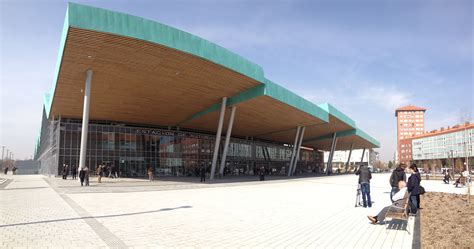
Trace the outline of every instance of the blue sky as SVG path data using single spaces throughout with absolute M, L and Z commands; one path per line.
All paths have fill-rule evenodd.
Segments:
M 329 102 L 354 119 L 359 126 L 381 142 L 381 158 L 386 161 L 392 159 L 396 146 L 396 123 L 393 110 L 402 105 L 413 104 L 427 108 L 426 117 L 426 128 L 433 129 L 459 123 L 463 117 L 472 117 L 474 103 L 473 96 L 473 1 L 464 0 L 438 1 L 382 1 L 378 0 L 364 1 L 208 1 L 79 1 L 75 2 L 140 16 L 176 27 L 216 43 L 264 67 L 266 77 L 316 103 Z M 1 0 L 0 5 L 1 102 L 0 143 L 13 150 L 17 158 L 30 157 L 33 153 L 35 139 L 40 126 L 43 94 L 49 90 L 52 83 L 67 1 L 9 1 Z

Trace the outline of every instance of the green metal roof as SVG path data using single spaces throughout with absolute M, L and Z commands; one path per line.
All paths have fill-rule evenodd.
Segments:
M 340 111 L 332 105 L 328 103 L 321 103 L 323 104 L 319 104 L 318 106 L 327 112 L 332 116 L 342 121 L 348 125 L 354 128 L 356 128 L 356 124 L 354 120 L 353 120 L 349 117 Z
M 287 104 L 327 122 L 329 121 L 329 114 L 343 121 L 352 127 L 356 127 L 355 122 L 347 116 L 328 103 L 317 105 L 280 86 L 265 78 L 262 67 L 224 48 L 206 40 L 191 34 L 166 25 L 139 17 L 107 10 L 73 3 L 69 3 L 64 23 L 59 49 L 54 81 L 50 93 L 45 95 L 44 104 L 47 117 L 49 116 L 54 99 L 54 95 L 61 66 L 64 49 L 66 44 L 69 27 L 79 28 L 129 37 L 170 47 L 205 59 L 256 80 L 263 84 L 229 98 L 228 105 L 233 105 L 260 96 L 268 96 Z M 214 105 L 192 116 L 189 120 L 218 110 L 220 103 Z M 355 134 L 366 138 L 374 144 L 380 144 L 358 128 Z
M 285 88 L 274 83 L 269 80 L 265 80 L 265 84 L 260 85 L 231 97 L 229 99 L 227 102 L 227 106 L 235 105 L 242 102 L 261 96 L 268 96 L 314 116 L 326 122 L 329 122 L 329 113 L 324 110 L 313 103 L 299 96 Z M 195 119 L 212 112 L 218 111 L 220 107 L 220 103 L 216 103 L 208 109 L 202 111 L 194 115 L 185 121 L 189 121 Z
M 362 130 L 358 128 L 348 130 L 336 133 L 336 137 L 342 137 L 355 135 L 367 141 L 368 141 L 374 145 L 378 148 L 380 147 L 380 142 L 375 139 L 366 133 Z M 305 140 L 304 141 L 304 142 L 317 141 L 325 140 L 333 138 L 333 134 L 329 134 L 316 138 L 312 138 Z

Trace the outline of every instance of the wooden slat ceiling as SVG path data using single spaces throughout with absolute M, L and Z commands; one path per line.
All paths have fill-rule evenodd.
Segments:
M 319 137 L 336 132 L 339 132 L 353 129 L 354 128 L 338 119 L 330 115 L 329 118 L 329 123 L 321 123 L 312 125 L 305 128 L 304 139 L 307 139 Z M 258 137 L 271 140 L 280 141 L 286 141 L 291 137 L 291 143 L 294 143 L 294 138 L 296 134 L 296 128 L 297 127 L 293 126 L 294 129 L 281 131 L 282 132 L 269 133 L 258 136 Z
M 352 149 L 374 148 L 374 145 L 362 138 L 356 135 L 348 135 L 350 136 L 338 137 L 337 143 L 336 150 L 348 150 L 351 148 L 351 144 L 354 143 L 354 148 Z M 324 139 L 326 140 L 311 141 L 303 143 L 303 146 L 314 148 L 317 148 L 329 151 L 331 146 L 332 140 L 333 139 Z
M 237 105 L 232 135 L 239 136 L 248 136 L 286 143 L 294 141 L 294 132 L 290 132 L 279 136 L 257 136 L 263 134 L 270 132 L 285 130 L 289 130 L 299 125 L 311 125 L 320 124 L 325 122 L 305 112 L 296 109 L 286 104 L 267 96 L 261 96 L 238 104 Z M 219 113 L 217 111 L 208 114 L 184 124 L 183 128 L 197 129 L 215 132 L 217 128 L 217 124 Z M 230 109 L 227 107 L 226 116 L 230 116 Z M 224 133 L 227 129 L 227 120 L 225 123 Z
M 300 111 L 296 111 L 289 106 L 276 100 L 266 96 L 262 96 L 239 104 L 237 106 L 232 134 L 234 136 L 248 136 L 273 141 L 293 144 L 296 133 L 296 126 L 307 126 L 304 135 L 305 139 L 320 137 L 329 134 L 354 129 L 353 127 L 330 115 L 328 123 L 323 122 L 308 114 Z M 185 128 L 198 129 L 213 132 L 217 131 L 217 121 L 219 116 L 219 112 L 213 112 L 191 121 L 183 126 Z M 328 144 L 324 142 L 311 142 L 303 143 L 303 146 L 326 150 L 330 150 L 330 139 Z M 227 127 L 231 108 L 227 108 L 226 113 L 226 118 L 224 125 L 223 134 L 225 134 Z M 356 143 L 361 144 L 362 139 Z M 343 137 L 341 145 L 344 143 Z
M 195 114 L 212 106 L 226 96 L 230 97 L 261 84 L 255 80 L 226 68 L 198 57 L 161 45 L 111 34 L 74 28 L 70 28 L 65 47 L 51 112 L 54 117 L 73 118 L 82 119 L 83 99 L 83 92 L 85 81 L 85 73 L 87 69 L 93 69 L 90 110 L 90 119 L 150 125 L 175 126 Z M 238 104 L 233 131 L 233 135 L 243 137 L 247 136 L 285 143 L 294 143 L 295 127 L 299 125 L 306 126 L 305 138 L 310 138 L 350 129 L 351 127 L 338 119 L 330 116 L 330 122 L 326 123 L 307 113 L 267 96 L 261 96 Z M 216 132 L 219 112 L 216 111 L 182 124 L 183 128 L 212 132 Z M 327 150 L 330 146 L 330 140 L 304 143 L 305 146 Z M 339 138 L 338 149 L 346 144 L 349 137 Z M 224 129 L 225 133 L 230 112 L 228 108 Z M 366 143 L 364 139 L 356 138 L 358 144 Z
M 131 38 L 82 29 L 70 28 L 68 34 L 51 113 L 55 117 L 82 118 L 83 100 L 83 91 L 85 83 L 85 73 L 88 68 L 93 69 L 93 74 L 91 91 L 90 120 L 103 120 L 154 125 L 175 125 L 188 118 L 192 115 L 208 108 L 219 101 L 223 96 L 231 96 L 261 84 L 248 77 L 198 57 L 164 46 Z

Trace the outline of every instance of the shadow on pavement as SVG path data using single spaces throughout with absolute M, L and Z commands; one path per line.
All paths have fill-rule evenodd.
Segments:
M 9 224 L 4 225 L 0 225 L 0 228 L 27 225 L 39 224 L 48 223 L 59 222 L 75 220 L 90 219 L 111 218 L 115 217 L 128 216 L 145 214 L 152 213 L 171 211 L 179 209 L 183 209 L 192 208 L 192 206 L 179 206 L 181 207 L 169 208 L 164 208 L 156 210 L 147 211 L 130 213 L 120 214 L 105 215 L 97 216 L 91 216 L 72 218 L 57 219 L 51 220 L 38 221 L 21 223 Z

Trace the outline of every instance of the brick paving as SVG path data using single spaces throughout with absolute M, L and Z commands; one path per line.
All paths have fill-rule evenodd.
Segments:
M 80 187 L 77 181 L 37 176 L 4 176 L 12 181 L 0 191 L 0 248 L 30 247 L 35 248 L 72 248 L 76 247 L 97 248 L 153 248 L 157 247 L 194 248 L 285 248 L 410 248 L 412 244 L 413 224 L 414 219 L 410 217 L 409 234 L 399 222 L 392 222 L 387 225 L 371 225 L 365 216 L 375 214 L 384 206 L 389 204 L 388 174 L 374 174 L 371 190 L 374 203 L 371 209 L 354 208 L 357 177 L 352 175 L 290 179 L 267 181 L 226 182 L 201 184 L 190 180 L 169 179 L 152 182 L 134 179 L 106 179 L 106 183 L 98 185 L 94 177 L 90 187 Z

